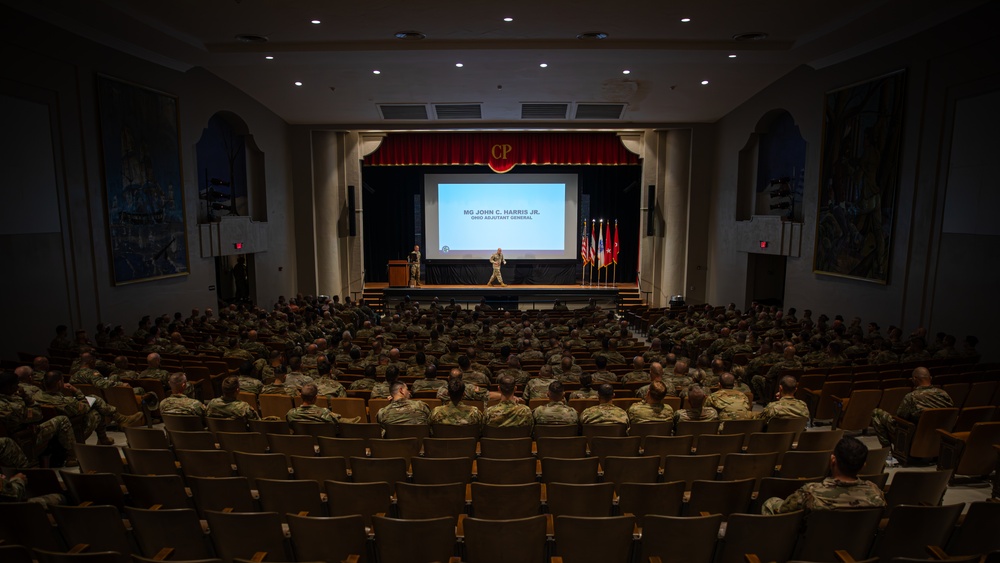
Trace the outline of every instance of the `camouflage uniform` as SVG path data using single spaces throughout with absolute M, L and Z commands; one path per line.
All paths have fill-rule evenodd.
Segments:
M 668 395 L 677 396 L 677 389 L 680 388 L 686 395 L 686 389 L 693 383 L 693 379 L 688 376 L 678 376 L 674 375 L 664 376 L 663 381 L 667 389 Z
M 690 409 L 680 409 L 674 414 L 675 423 L 682 421 L 712 421 L 720 419 L 718 413 L 714 408 L 704 406 L 700 412 Z
M 34 406 L 29 407 L 22 398 L 16 395 L 6 395 L 0 394 L 0 422 L 5 426 L 8 435 L 18 439 L 17 432 L 27 425 L 35 425 L 34 443 L 21 442 L 17 444 L 22 450 L 35 451 L 40 451 L 46 447 L 53 437 L 57 438 L 60 445 L 70 457 L 75 457 L 74 447 L 76 442 L 70 420 L 65 416 L 61 415 L 42 422 L 42 414 L 40 409 Z
M 581 424 L 623 424 L 628 425 L 629 418 L 625 410 L 611 403 L 602 403 L 584 409 L 580 415 L 579 419 Z
M 431 424 L 454 425 L 468 425 L 481 426 L 484 421 L 483 413 L 477 407 L 461 403 L 457 404 L 449 402 L 443 405 L 435 407 L 431 412 L 430 417 Z
M 581 376 L 583 372 L 582 368 L 574 363 L 568 371 L 568 372 L 562 369 L 561 365 L 557 365 L 553 366 L 552 371 L 553 375 L 555 375 L 558 380 L 564 382 L 579 382 Z
M 313 380 L 317 388 L 318 395 L 336 398 L 343 398 L 348 396 L 343 384 L 333 379 L 327 377 L 324 377 Z
M 117 386 L 120 382 L 119 378 L 115 376 L 104 377 L 101 373 L 94 369 L 84 368 L 74 373 L 69 382 L 73 384 L 79 383 L 92 385 L 98 388 L 103 389 Z
M 14 468 L 22 468 L 32 465 L 17 442 L 8 437 L 0 437 L 0 466 Z
M 581 389 L 570 392 L 569 399 L 598 399 L 598 393 L 595 389 L 591 388 L 586 389 Z
M 916 388 L 905 396 L 895 415 L 911 422 L 916 422 L 923 410 L 930 408 L 950 408 L 955 406 L 950 395 L 942 389 L 929 386 L 924 386 Z M 895 432 L 896 424 L 891 414 L 881 409 L 875 409 L 872 413 L 872 426 L 882 446 L 888 446 Z
M 320 407 L 316 405 L 309 405 L 304 404 L 289 410 L 286 415 L 286 420 L 290 422 L 312 422 L 339 423 L 341 416 L 337 413 L 335 413 L 324 407 Z
M 301 372 L 290 372 L 285 377 L 285 386 L 293 386 L 300 389 L 302 386 L 310 383 L 314 383 L 314 379 L 311 377 Z
M 247 403 L 234 399 L 227 399 L 223 397 L 218 397 L 213 399 L 207 404 L 205 416 L 209 418 L 241 419 L 248 420 L 256 420 L 260 418 L 258 413 Z
M 739 420 L 752 418 L 751 407 L 745 394 L 734 389 L 722 389 L 713 393 L 706 399 L 705 406 L 714 408 L 719 414 L 720 420 Z
M 390 404 L 378 411 L 376 418 L 377 422 L 384 429 L 387 425 L 396 424 L 429 424 L 430 410 L 425 402 L 409 399 L 393 400 Z
M 512 401 L 503 401 L 486 409 L 484 417 L 487 426 L 500 427 L 533 426 L 534 420 L 530 408 L 525 405 L 516 403 Z
M 803 364 L 797 357 L 790 360 L 783 360 L 773 365 L 765 375 L 755 375 L 751 378 L 750 385 L 755 398 L 759 400 L 764 400 L 768 395 L 769 386 L 780 377 L 783 370 L 799 370 L 803 369 Z
M 832 477 L 827 477 L 822 482 L 806 484 L 784 500 L 778 497 L 773 497 L 766 500 L 762 507 L 762 515 L 773 515 L 802 510 L 806 511 L 872 507 L 884 507 L 886 503 L 882 491 L 873 482 L 862 480 L 847 482 L 838 480 Z
M 430 379 L 425 378 L 414 381 L 411 387 L 413 392 L 430 390 L 435 391 L 447 387 L 447 381 L 442 379 L 436 379 L 438 378 Z
M 490 383 L 489 379 L 484 373 L 476 371 L 470 369 L 462 372 L 462 380 L 467 384 L 471 383 L 477 385 L 484 386 L 488 386 Z
M 579 416 L 576 410 L 561 401 L 557 402 L 550 401 L 548 404 L 536 407 L 533 412 L 534 423 L 537 425 L 542 424 L 577 424 L 579 420 Z
M 381 381 L 374 384 L 371 388 L 371 392 L 370 399 L 383 398 L 390 398 L 389 390 L 390 384 L 384 381 Z
M 499 381 L 500 377 L 507 375 L 511 376 L 514 380 L 516 385 L 524 385 L 530 380 L 530 374 L 527 372 L 517 368 L 507 368 L 497 372 L 495 380 Z
M 485 388 L 477 386 L 473 384 L 466 384 L 463 396 L 463 400 L 478 402 L 485 402 L 489 396 L 489 391 Z M 451 401 L 446 385 L 437 389 L 436 397 L 446 403 Z
M 765 423 L 769 421 L 773 418 L 804 418 L 808 419 L 810 415 L 809 409 L 805 402 L 793 397 L 781 397 L 781 398 L 766 405 L 762 411 L 758 413 L 757 418 L 763 419 Z
M 160 401 L 160 413 L 170 415 L 182 415 L 203 417 L 205 414 L 205 407 L 200 401 L 190 398 L 182 394 L 174 394 Z
M 351 383 L 348 388 L 350 390 L 371 390 L 377 382 L 373 379 L 369 378 L 368 377 L 356 380 Z
M 650 377 L 649 372 L 641 370 L 635 370 L 624 375 L 621 379 L 621 383 L 628 383 L 643 382 L 647 383 L 650 381 Z
M 82 435 L 84 440 L 95 431 L 99 429 L 103 432 L 105 425 L 105 416 L 111 417 L 117 414 L 117 410 L 99 398 L 96 398 L 92 408 L 86 397 L 82 393 L 72 397 L 60 393 L 54 394 L 46 392 L 41 392 L 33 397 L 36 402 L 53 407 L 59 414 L 67 416 L 73 424 L 73 418 L 80 417 L 78 422 L 82 424 Z
M 238 376 L 240 391 L 252 393 L 256 395 L 261 393 L 263 389 L 263 384 L 261 380 L 252 377 L 244 376 Z
M 629 423 L 633 425 L 645 422 L 657 422 L 673 420 L 674 412 L 671 406 L 663 403 L 649 404 L 644 401 L 633 403 L 629 408 L 627 412 Z
M 592 378 L 593 384 L 598 385 L 604 383 L 608 383 L 614 385 L 618 383 L 619 381 L 618 377 L 613 373 L 607 370 L 599 370 L 601 371 L 596 371 L 592 374 Z
M 535 378 L 529 380 L 525 385 L 523 390 L 522 397 L 526 403 L 535 398 L 543 398 L 547 396 L 549 386 L 555 379 Z

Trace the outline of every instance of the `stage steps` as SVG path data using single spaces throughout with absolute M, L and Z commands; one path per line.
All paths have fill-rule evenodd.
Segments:
M 380 315 L 384 314 L 384 303 L 383 287 L 373 287 L 365 284 L 362 294 L 362 298 L 365 300 L 367 305 Z

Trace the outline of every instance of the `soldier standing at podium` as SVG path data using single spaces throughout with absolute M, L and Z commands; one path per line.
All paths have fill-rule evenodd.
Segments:
M 410 276 L 410 281 L 409 283 L 410 287 L 420 287 L 420 266 L 421 254 L 419 249 L 419 245 L 414 245 L 413 251 L 408 256 Z
M 498 248 L 496 253 L 492 254 L 489 260 L 492 265 L 493 272 L 491 277 L 486 286 L 491 286 L 494 280 L 497 280 L 501 286 L 505 287 L 506 285 L 503 281 L 500 269 L 501 265 L 506 263 L 505 259 L 503 258 L 502 249 Z

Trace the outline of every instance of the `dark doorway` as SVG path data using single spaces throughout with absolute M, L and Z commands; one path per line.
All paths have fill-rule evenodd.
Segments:
M 787 257 L 783 256 L 749 253 L 747 267 L 747 301 L 746 306 L 755 301 L 763 305 L 770 306 L 783 307 L 785 283 L 786 263 Z
M 241 255 L 220 256 L 216 258 L 216 285 L 218 298 L 221 303 L 229 304 L 238 303 L 256 303 L 255 295 L 256 291 L 255 276 L 255 262 L 253 254 Z M 246 259 L 245 266 L 246 284 L 241 292 L 234 275 L 234 267 L 239 273 L 238 261 L 241 257 Z

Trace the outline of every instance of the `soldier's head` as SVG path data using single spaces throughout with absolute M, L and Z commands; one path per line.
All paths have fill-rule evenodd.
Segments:
M 225 377 L 222 383 L 221 389 L 222 393 L 225 398 L 235 399 L 240 390 L 239 378 L 235 376 Z
M 559 402 L 563 400 L 565 394 L 565 390 L 563 384 L 558 381 L 554 381 L 549 384 L 547 395 L 550 401 Z
M 855 479 L 860 471 L 866 463 L 868 453 L 868 449 L 864 444 L 854 437 L 844 437 L 837 444 L 831 456 L 830 466 L 832 475 L 836 478 L 841 476 Z
M 376 370 L 376 366 L 372 365 L 367 365 L 364 370 L 364 377 L 370 379 L 375 379 L 377 374 Z
M 28 366 L 20 366 L 15 368 L 14 372 L 20 382 L 27 383 L 32 383 L 32 369 Z
M 597 369 L 602 371 L 606 369 L 608 361 L 606 356 L 600 355 L 594 359 Z
M 583 373 L 580 377 L 581 388 L 588 389 L 592 386 L 593 380 L 593 375 L 590 373 Z
M 64 381 L 63 374 L 59 371 L 48 371 L 43 378 L 43 386 L 48 393 L 58 393 L 62 390 Z
M 288 361 L 289 369 L 294 372 L 299 370 L 301 367 L 301 358 L 298 356 L 292 356 Z
M 457 405 L 463 398 L 466 386 L 463 380 L 459 377 L 457 378 L 450 378 L 447 387 L 447 392 L 452 403 Z
M 797 381 L 794 376 L 783 376 L 779 382 L 779 392 L 781 396 L 793 396 L 797 386 Z
M 633 368 L 636 370 L 642 370 L 644 367 L 644 360 L 642 356 L 637 355 L 633 359 Z
M 317 386 L 311 382 L 302 386 L 299 392 L 302 400 L 303 405 L 311 405 L 315 404 L 318 392 Z
M 650 366 L 650 375 L 651 381 L 658 381 L 662 379 L 663 373 L 663 369 L 662 365 L 658 362 L 653 362 Z
M 543 364 L 539 369 L 539 378 L 547 379 L 553 377 L 552 366 L 547 364 Z
M 389 388 L 391 400 L 394 401 L 404 399 L 408 399 L 410 395 L 408 387 L 405 382 L 399 381 L 397 380 L 392 383 Z
M 509 375 L 504 375 L 499 378 L 499 390 L 504 400 L 509 400 L 515 392 L 516 386 L 515 379 Z
M 607 403 L 611 402 L 614 397 L 614 388 L 611 384 L 605 383 L 600 385 L 597 389 L 598 397 L 600 403 Z
M 386 368 L 385 373 L 385 381 L 390 384 L 394 382 L 398 379 L 399 375 L 399 371 L 398 367 L 393 365 Z
M 691 410 L 699 411 L 702 409 L 706 396 L 704 389 L 700 385 L 694 384 L 689 386 L 687 400 Z
M 514 354 L 510 354 L 507 360 L 507 365 L 511 368 L 517 369 L 520 368 L 520 361 L 518 357 Z
M 146 357 L 147 364 L 150 369 L 159 369 L 161 359 L 158 353 L 151 353 Z
M 732 389 L 735 384 L 735 376 L 731 373 L 725 372 L 720 377 L 720 384 L 721 388 L 726 389 Z
M 457 363 L 460 369 L 463 371 L 469 370 L 471 366 L 471 362 L 468 356 L 463 354 L 457 358 Z
M 647 394 L 647 403 L 654 404 L 661 403 L 667 394 L 667 390 L 665 385 L 662 381 L 658 380 L 650 383 Z
M 687 362 L 682 360 L 676 362 L 674 366 L 674 374 L 682 377 L 688 375 L 688 369 L 689 367 Z
M 918 367 L 913 370 L 911 378 L 914 386 L 918 387 L 929 386 L 931 383 L 931 375 L 929 371 L 926 367 Z
M 47 372 L 49 369 L 49 361 L 47 357 L 43 356 L 39 356 L 34 358 L 33 363 L 33 367 L 35 371 Z
M 185 373 L 181 372 L 175 372 L 169 376 L 168 383 L 172 393 L 177 394 L 182 394 L 187 386 L 187 379 Z
M 88 352 L 84 352 L 84 353 L 80 355 L 80 359 L 81 363 L 84 367 L 93 368 L 96 362 L 96 359 L 94 355 Z

